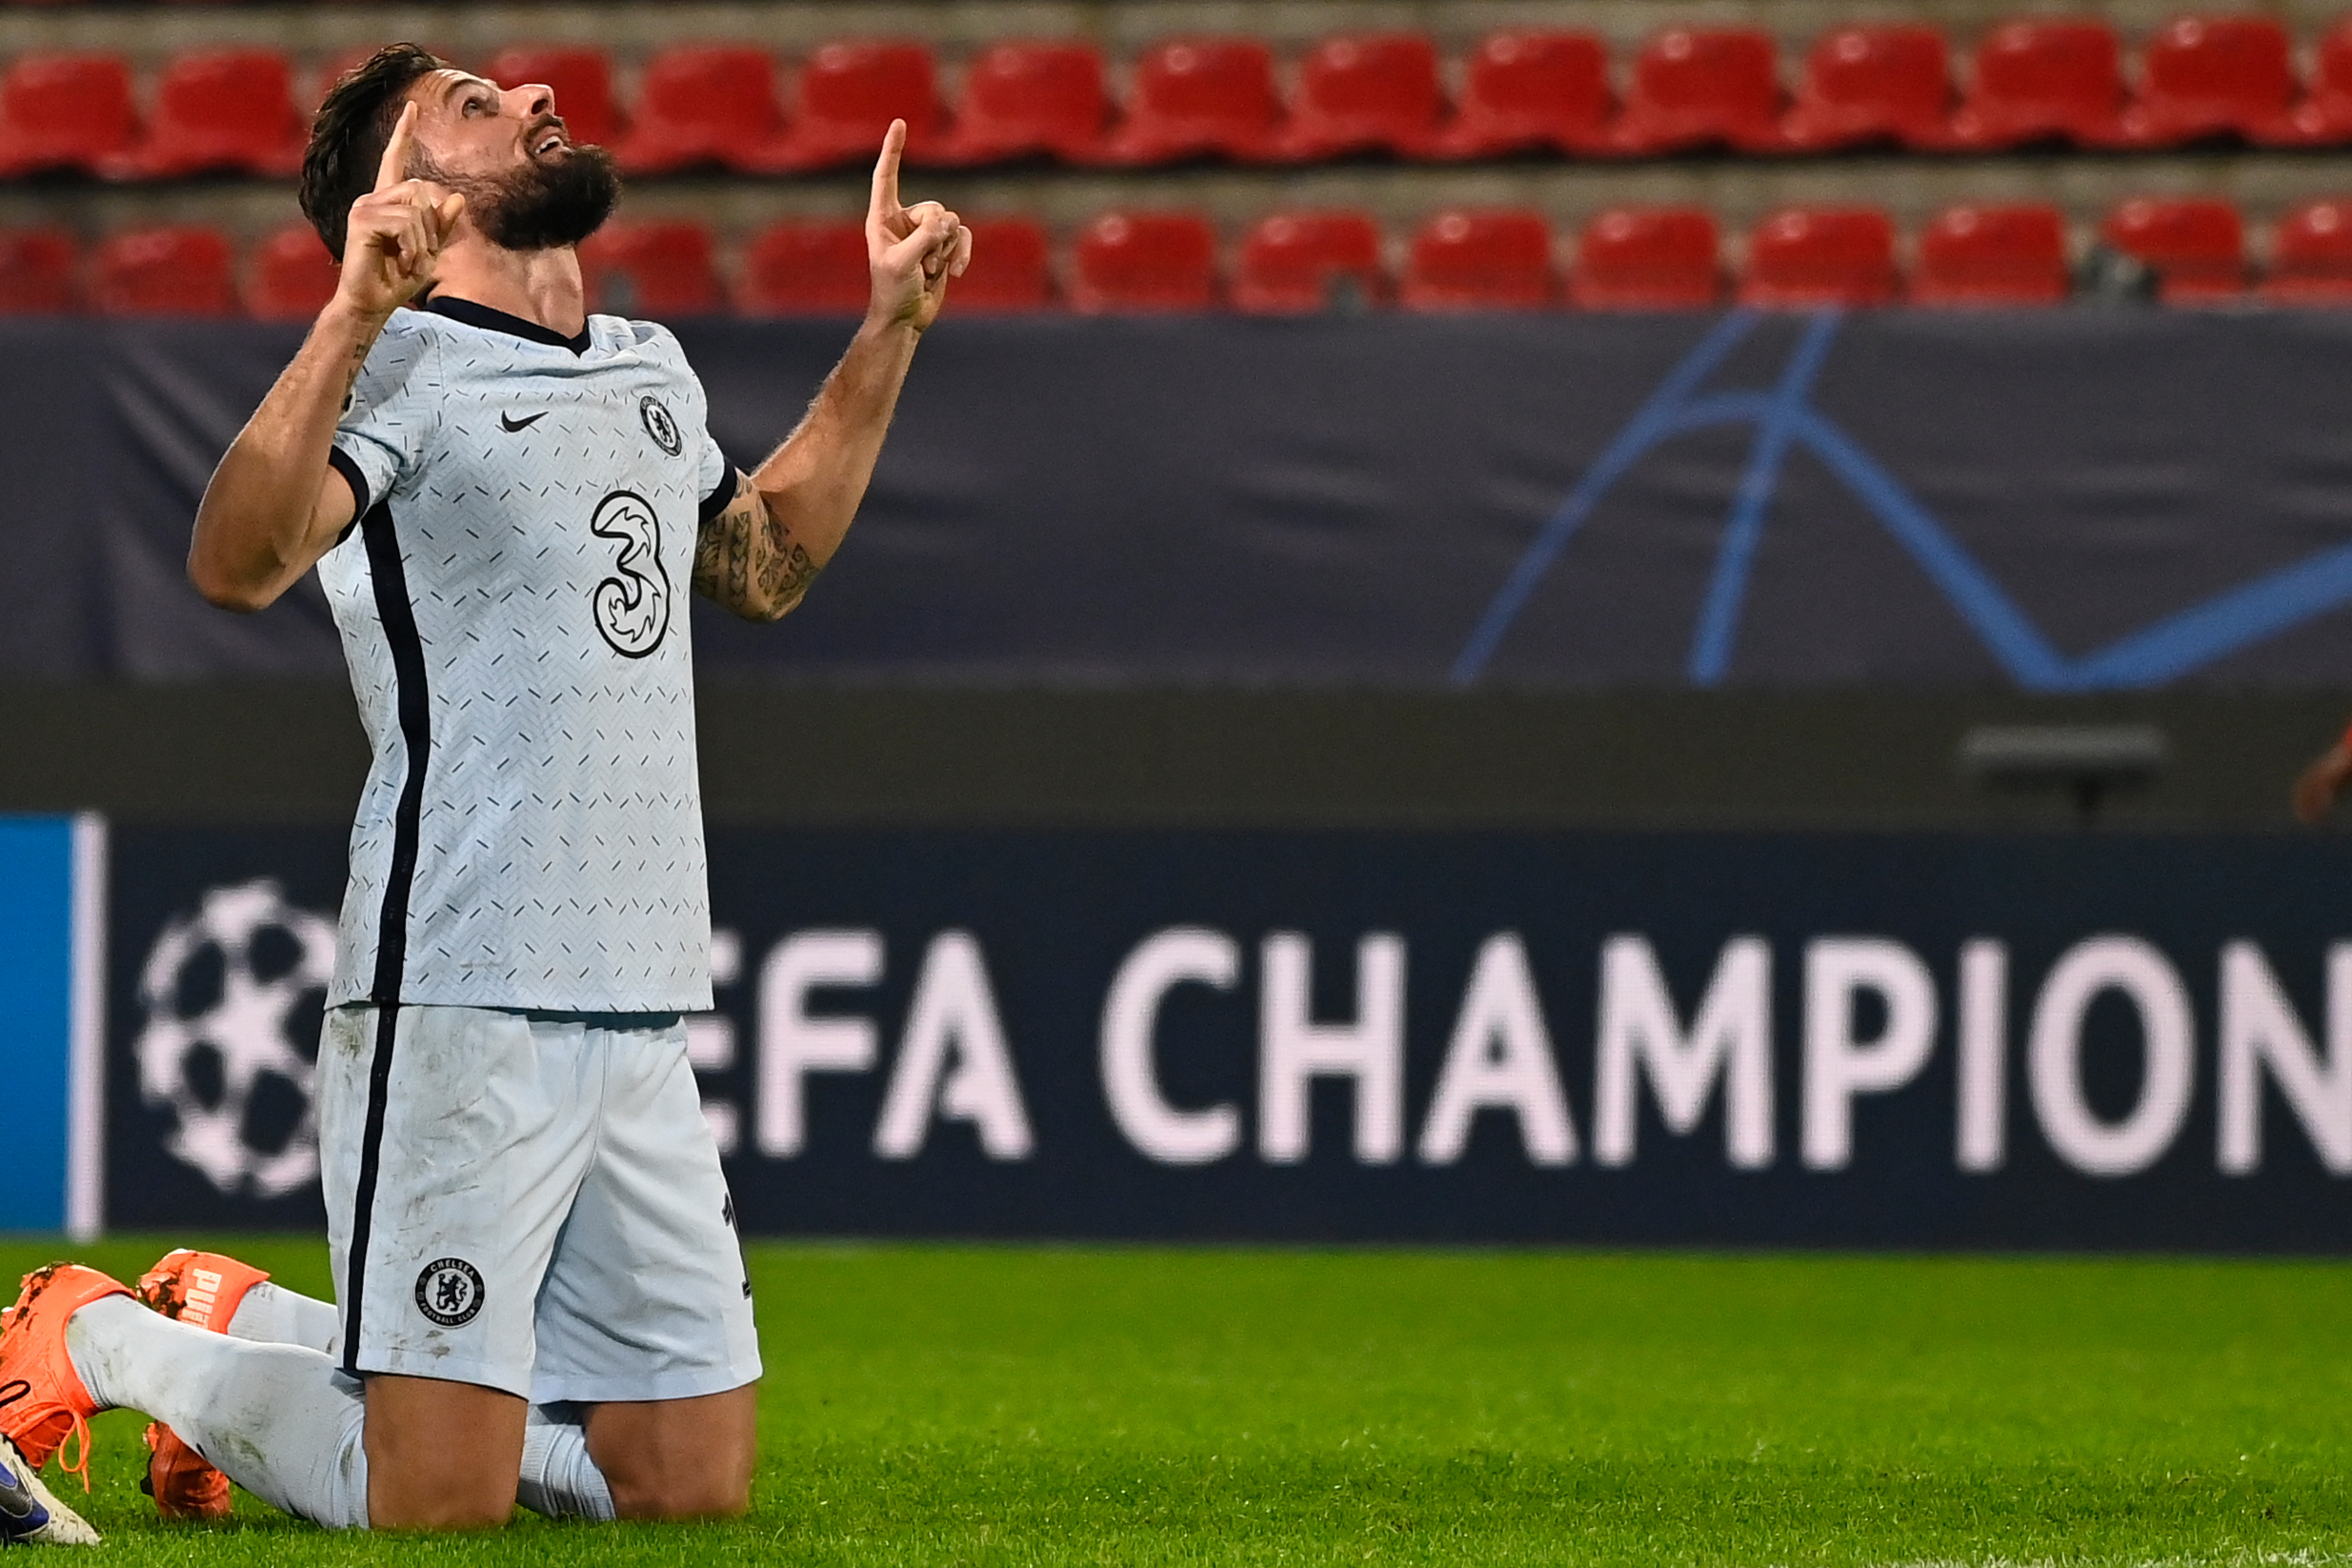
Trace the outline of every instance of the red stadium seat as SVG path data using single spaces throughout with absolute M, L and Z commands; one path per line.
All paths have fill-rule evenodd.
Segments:
M 262 320 L 308 320 L 315 317 L 334 294 L 340 270 L 313 229 L 305 223 L 283 227 L 265 238 L 252 251 L 246 279 L 245 304 L 248 314 Z
M 1795 102 L 1782 125 L 1791 146 L 1813 151 L 1889 143 L 1926 151 L 1948 141 L 1948 121 L 1953 106 L 1947 44 L 1941 31 L 1924 24 L 1841 27 L 1821 36 L 1812 48 Z
M 1234 305 L 1252 313 L 1300 313 L 1323 311 L 1352 295 L 1361 303 L 1377 302 L 1386 295 L 1380 226 L 1369 213 L 1349 210 L 1284 211 L 1267 215 L 1254 227 L 1242 244 L 1233 288 Z
M 1109 109 L 1101 53 L 1090 44 L 1062 42 L 1003 42 L 987 48 L 969 64 L 955 124 L 940 153 L 951 164 L 976 165 L 1043 154 L 1073 162 L 1083 162 L 1095 155 L 1105 131 Z
M 735 298 L 738 313 L 756 316 L 856 314 L 866 310 L 872 290 L 864 228 L 858 220 L 783 220 L 760 230 L 747 245 Z
M 798 172 L 872 163 L 894 118 L 908 124 L 907 161 L 921 162 L 935 156 L 941 143 L 942 116 L 932 52 L 925 43 L 893 40 L 850 40 L 826 44 L 811 54 L 796 73 L 788 128 L 781 137 L 737 162 L 739 167 L 760 172 Z
M 1999 150 L 2049 141 L 2068 141 L 2081 147 L 2113 147 L 2123 141 L 2120 118 L 2125 101 L 2120 46 L 2114 30 L 2103 21 L 2081 19 L 2015 20 L 1997 27 L 1980 42 L 1965 101 L 1952 122 L 1955 142 L 1971 150 Z
M 1275 145 L 1276 156 L 1290 162 L 1312 162 L 1366 152 L 1382 152 L 1404 157 L 1426 157 L 1434 151 L 1444 105 L 1436 47 L 1424 33 L 1400 31 L 1338 35 L 1318 41 L 1299 61 L 1297 91 Z
M 1417 311 L 1514 310 L 1542 309 L 1553 302 L 1556 291 L 1551 230 L 1540 213 L 1522 210 L 1452 210 L 1434 214 L 1414 237 L 1398 299 L 1405 308 Z
M 2158 274 L 2160 297 L 2167 303 L 2190 303 L 2236 297 L 2244 288 L 2244 258 L 2241 215 L 2227 200 L 2204 198 L 2141 198 L 2124 202 L 2108 218 L 2101 234 L 2110 245 L 2142 262 Z
M 71 232 L 56 227 L 29 230 L 0 231 L 0 314 L 61 313 L 72 311 L 76 302 L 75 276 L 79 248 Z
M 1887 213 L 1872 208 L 1791 208 L 1767 215 L 1751 233 L 1746 270 L 1739 286 L 1739 298 L 1743 305 L 1782 309 L 1875 306 L 1889 303 L 1896 293 L 1895 232 Z
M 1160 164 L 1208 156 L 1251 160 L 1268 156 L 1281 112 L 1271 54 L 1263 42 L 1240 38 L 1196 38 L 1166 41 L 1149 48 L 1134 62 L 1130 93 L 1123 117 L 1105 143 L 1102 161 L 1124 166 Z
M 632 173 L 657 173 L 714 163 L 740 169 L 768 150 L 781 132 L 783 122 L 773 60 L 759 49 L 725 46 L 685 46 L 659 51 L 646 65 L 631 125 L 614 152 L 624 170 Z
M 974 240 L 973 259 L 964 276 L 950 283 L 951 309 L 962 313 L 1003 313 L 1042 310 L 1052 305 L 1051 245 L 1046 231 L 1035 220 L 1024 217 L 981 218 L 965 219 Z
M 1721 146 L 1743 151 L 1775 151 L 1784 148 L 1779 126 L 1780 104 L 1776 46 L 1771 34 L 1759 29 L 1677 28 L 1667 30 L 1648 42 L 1638 55 L 1624 109 L 1613 131 L 1613 143 L 1625 153 L 1652 155 Z
M 237 49 L 203 51 L 174 58 L 163 70 L 144 140 L 133 151 L 107 162 L 104 171 L 117 178 L 172 178 L 216 171 L 285 177 L 299 171 L 309 122 L 293 102 L 291 63 L 280 52 L 269 50 Z
M 89 284 L 90 305 L 99 314 L 116 316 L 161 315 L 226 316 L 235 312 L 236 303 L 230 245 L 221 231 L 202 226 L 171 226 L 119 232 L 101 243 L 93 257 Z
M 1719 231 L 1714 215 L 1700 208 L 1625 208 L 1602 212 L 1588 224 L 1579 238 L 1577 262 L 1569 282 L 1569 301 L 1578 309 L 1638 311 L 1702 309 L 1719 304 L 1722 294 Z
M 96 173 L 102 164 L 131 150 L 137 136 L 138 124 L 128 64 L 119 56 L 98 53 L 29 53 L 12 60 L 0 79 L 0 177 L 15 177 L 47 170 L 70 169 Z
M 2293 117 L 2298 140 L 2310 145 L 2338 145 L 2352 141 L 2352 15 L 2340 20 L 2322 38 L 2317 50 L 2305 101 L 2297 108 Z
M 2184 16 L 2168 23 L 2146 44 L 2137 99 L 2124 112 L 2123 133 L 2139 146 L 2169 147 L 2223 137 L 2252 142 L 2288 142 L 2298 139 L 2292 117 L 2299 94 L 2289 38 L 2278 21 L 2259 15 Z
M 1489 33 L 1470 55 L 1455 120 L 1439 134 L 1438 155 L 1455 158 L 1481 158 L 1531 151 L 1550 151 L 1575 155 L 1595 155 L 1609 151 L 1608 124 L 1613 106 L 1605 48 L 1598 36 L 1578 31 L 1514 30 Z
M 554 111 L 565 120 L 568 134 L 574 143 L 611 146 L 621 134 L 622 123 L 613 90 L 611 60 L 604 50 L 589 47 L 507 47 L 492 60 L 487 75 L 505 88 L 539 83 L 553 90 Z
M 714 263 L 712 234 L 702 225 L 691 222 L 610 223 L 581 246 L 579 252 L 593 310 L 628 316 L 662 318 L 711 314 L 724 310 L 724 300 Z
M 1210 308 L 1216 302 L 1216 236 L 1207 219 L 1192 213 L 1111 211 L 1097 216 L 1082 230 L 1074 251 L 1070 296 L 1075 309 L 1088 312 L 1194 311 Z
M 2057 208 L 2040 204 L 1955 206 L 1940 212 L 1920 233 L 1908 296 L 1914 303 L 1932 306 L 2037 306 L 2062 303 L 2070 289 L 2064 222 Z
M 2270 269 L 2261 288 L 2264 297 L 2278 304 L 2352 306 L 2352 198 L 2336 197 L 2302 203 L 2282 219 L 2275 231 Z

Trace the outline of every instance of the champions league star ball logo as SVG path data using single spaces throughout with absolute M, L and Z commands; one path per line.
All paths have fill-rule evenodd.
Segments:
M 165 1144 L 171 1155 L 198 1170 L 223 1194 L 274 1199 L 314 1182 L 319 1167 L 312 1089 L 321 1012 L 334 965 L 336 933 L 332 921 L 288 903 L 274 880 L 209 890 L 196 915 L 167 926 L 147 959 L 139 988 L 145 1021 L 135 1046 L 143 1099 L 149 1107 L 171 1111 L 175 1124 Z

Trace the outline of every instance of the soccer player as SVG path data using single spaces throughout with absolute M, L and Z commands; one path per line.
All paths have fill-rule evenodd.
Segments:
M 315 566 L 333 609 L 373 756 L 352 836 L 336 974 L 318 1064 L 321 1149 L 336 1305 L 252 1297 L 297 1331 L 172 1320 L 197 1265 L 219 1286 L 231 1260 L 165 1260 L 141 1296 L 86 1267 L 41 1270 L 0 1326 L 0 1432 L 35 1472 L 99 1409 L 143 1410 L 202 1459 L 285 1511 L 334 1527 L 494 1527 L 523 1499 L 553 1513 L 653 1518 L 736 1515 L 749 1505 L 759 1358 L 734 1211 L 688 1063 L 680 1015 L 709 1007 L 709 923 L 685 586 L 758 621 L 790 612 L 837 548 L 868 484 L 913 353 L 971 255 L 971 233 L 938 203 L 901 204 L 896 178 L 906 128 L 891 128 L 874 172 L 867 226 L 872 294 L 867 319 L 798 426 L 752 474 L 733 471 L 707 432 L 704 392 L 669 331 L 586 312 L 577 246 L 607 218 L 619 189 L 609 156 L 570 141 L 547 87 L 499 87 L 407 44 L 385 49 L 334 85 L 318 114 L 303 170 L 302 209 L 342 265 L 337 293 L 215 472 L 197 516 L 188 571 L 207 600 L 241 612 L 268 606 Z

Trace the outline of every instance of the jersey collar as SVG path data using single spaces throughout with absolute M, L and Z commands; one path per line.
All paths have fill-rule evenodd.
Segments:
M 584 353 L 592 345 L 591 333 L 585 326 L 577 335 L 566 336 L 541 325 L 472 301 L 434 294 L 425 302 L 424 309 L 465 324 L 542 344 L 568 349 L 576 355 Z

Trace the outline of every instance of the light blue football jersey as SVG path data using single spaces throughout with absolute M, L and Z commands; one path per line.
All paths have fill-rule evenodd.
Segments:
M 707 874 L 698 779 L 688 599 L 698 524 L 732 498 L 733 472 L 707 431 L 705 394 L 674 337 L 661 326 L 597 315 L 575 339 L 466 301 L 438 301 L 397 312 L 372 349 L 339 425 L 331 460 L 359 501 L 356 524 L 320 562 L 373 758 L 353 830 L 332 1004 L 362 1000 L 591 1012 L 699 1011 L 711 1006 Z

